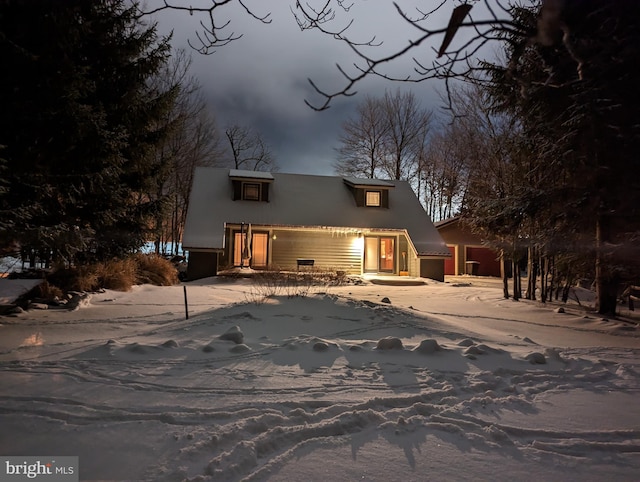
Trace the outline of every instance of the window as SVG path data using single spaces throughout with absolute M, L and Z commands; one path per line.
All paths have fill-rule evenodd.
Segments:
M 260 201 L 260 183 L 242 183 L 242 199 L 247 200 Z
M 381 204 L 381 195 L 380 191 L 366 191 L 366 197 L 365 202 L 366 206 L 380 206 Z

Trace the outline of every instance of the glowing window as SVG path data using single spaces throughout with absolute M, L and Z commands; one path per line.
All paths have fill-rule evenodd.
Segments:
M 367 191 L 366 194 L 366 206 L 380 206 L 381 204 L 381 195 L 380 191 Z

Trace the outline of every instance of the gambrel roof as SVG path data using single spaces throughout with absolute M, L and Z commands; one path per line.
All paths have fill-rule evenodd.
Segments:
M 195 172 L 183 240 L 184 249 L 223 249 L 225 226 L 229 224 L 246 224 L 281 227 L 344 229 L 401 230 L 406 231 L 419 256 L 449 257 L 450 253 L 432 222 L 420 204 L 411 187 L 406 181 L 359 179 L 329 176 L 258 172 L 206 167 L 198 167 Z M 240 179 L 268 183 L 268 201 L 234 200 L 234 188 L 232 180 Z M 366 207 L 357 205 L 352 189 L 359 187 L 388 190 L 388 207 Z

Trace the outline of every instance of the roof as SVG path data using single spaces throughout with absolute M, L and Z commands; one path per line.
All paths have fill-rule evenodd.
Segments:
M 229 177 L 236 174 L 235 170 L 207 167 L 198 167 L 195 172 L 183 239 L 183 246 L 187 249 L 223 249 L 225 224 L 249 224 L 273 226 L 406 230 L 419 256 L 451 256 L 445 243 L 417 199 L 410 185 L 406 181 L 384 180 L 383 185 L 392 189 L 389 199 L 389 208 L 358 207 L 343 177 L 278 173 L 272 173 L 262 179 L 271 181 L 269 192 L 269 202 L 233 200 L 233 188 Z M 381 184 L 371 184 L 371 180 L 360 180 L 367 186 L 381 186 Z M 253 178 L 266 175 L 253 172 Z
M 455 217 L 448 218 L 434 223 L 435 227 L 438 229 L 454 224 L 458 222 L 459 222 L 460 218 L 459 216 L 453 216 Z
M 252 179 L 264 181 L 271 181 L 274 179 L 272 174 L 270 172 L 258 171 L 243 170 L 235 169 L 230 169 L 228 174 L 230 178 L 247 179 Z
M 342 178 L 348 184 L 355 187 L 364 187 L 387 188 L 392 188 L 395 186 L 391 182 L 386 180 L 372 179 L 365 179 L 349 177 Z

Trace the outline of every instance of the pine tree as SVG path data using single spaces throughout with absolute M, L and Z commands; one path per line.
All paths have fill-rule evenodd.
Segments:
M 2 208 L 11 212 L 11 237 L 24 248 L 41 250 L 69 263 L 82 259 L 117 256 L 141 246 L 145 240 L 150 220 L 162 206 L 162 200 L 151 201 L 142 195 L 158 170 L 151 152 L 166 133 L 167 127 L 156 122 L 172 104 L 177 89 L 158 91 L 150 87 L 149 78 L 158 73 L 169 57 L 169 38 L 158 38 L 154 25 L 146 25 L 137 20 L 135 6 L 123 0 L 101 0 L 88 2 L 83 0 L 5 0 L 0 5 L 0 48 L 2 65 L 8 66 L 0 80 L 0 145 L 6 146 L 3 155 L 7 161 L 7 189 Z
M 493 74 L 491 91 L 500 108 L 515 113 L 521 121 L 526 142 L 532 147 L 532 166 L 527 172 L 529 189 L 522 189 L 516 205 L 531 207 L 527 214 L 544 233 L 547 246 L 560 242 L 565 246 L 551 246 L 552 250 L 567 249 L 567 239 L 579 239 L 584 251 L 596 261 L 593 270 L 596 281 L 599 313 L 615 315 L 618 287 L 621 282 L 638 276 L 638 253 L 631 240 L 637 237 L 640 227 L 640 186 L 634 174 L 640 167 L 637 155 L 640 137 L 636 116 L 640 103 L 637 87 L 640 77 L 634 64 L 639 54 L 640 26 L 640 4 L 623 0 L 581 2 L 567 2 L 562 9 L 557 31 L 551 31 L 546 42 L 532 43 L 529 38 L 514 36 L 508 43 L 508 65 L 489 67 Z M 532 8 L 515 8 L 514 17 L 535 32 L 538 11 Z

